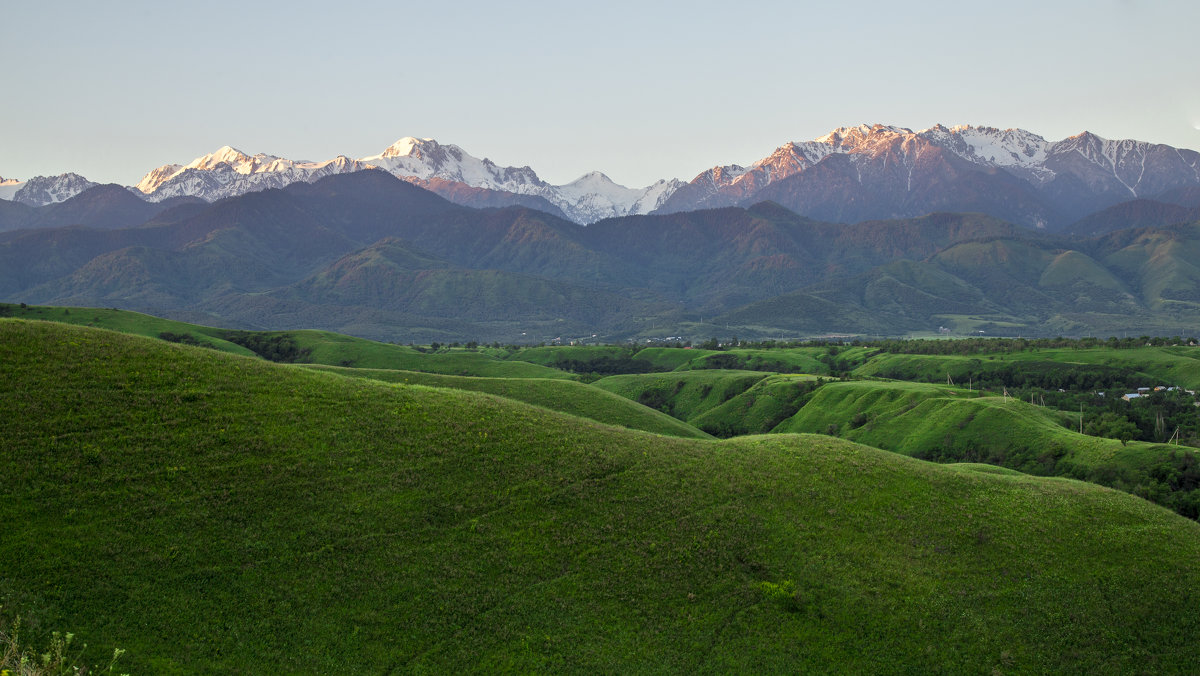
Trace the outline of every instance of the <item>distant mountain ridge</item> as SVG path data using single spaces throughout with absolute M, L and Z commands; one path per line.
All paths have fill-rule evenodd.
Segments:
M 624 188 L 599 172 L 591 172 L 566 185 L 554 186 L 540 179 L 530 167 L 502 167 L 487 159 L 477 159 L 456 145 L 406 136 L 376 155 L 353 159 L 343 156 L 324 162 L 300 162 L 265 154 L 251 156 L 227 146 L 184 165 L 164 165 L 149 173 L 134 187 L 152 201 L 192 194 L 210 201 L 301 181 L 310 183 L 325 176 L 377 168 L 469 205 L 498 204 L 497 194 L 509 194 L 505 205 L 519 203 L 559 214 L 584 224 L 605 218 L 652 211 L 682 182 L 661 181 L 642 189 Z
M 1025 130 L 967 126 L 947 127 L 939 125 L 920 131 L 881 125 L 839 128 L 815 141 L 789 143 L 747 168 L 736 165 L 718 166 L 702 173 L 667 199 L 658 212 L 690 211 L 699 208 L 744 205 L 769 199 L 811 218 L 841 222 L 914 217 L 937 211 L 978 211 L 1034 228 L 1059 227 L 1119 202 L 1200 185 L 1200 153 L 1141 141 L 1105 139 L 1087 132 L 1054 143 Z
M 1013 335 L 1108 335 L 1126 331 L 1188 334 L 1200 318 L 1200 222 L 1124 229 L 1090 239 L 1057 237 L 980 214 L 935 213 L 918 218 L 843 224 L 811 220 L 771 202 L 739 207 L 605 219 L 586 227 L 528 207 L 466 208 L 380 170 L 367 170 L 231 197 L 212 204 L 180 198 L 171 203 L 146 203 L 121 186 L 98 186 L 60 204 L 38 207 L 0 202 L 0 219 L 13 218 L 19 227 L 0 234 L 0 300 L 123 308 L 226 325 L 267 328 L 322 328 L 387 340 L 496 340 L 521 342 L 596 335 L 615 340 L 649 336 L 781 336 L 844 334 L 893 335 L 950 327 L 953 331 Z
M 549 185 L 530 167 L 505 167 L 474 157 L 457 145 L 405 136 L 377 154 L 354 159 L 343 155 L 321 162 L 298 161 L 267 154 L 249 155 L 228 145 L 185 164 L 166 164 L 148 172 L 131 190 L 148 201 L 158 202 L 175 197 L 196 197 L 210 201 L 376 167 L 468 207 L 524 205 L 586 225 L 606 218 L 756 204 L 770 200 L 802 215 L 823 221 L 849 223 L 892 218 L 912 218 L 935 212 L 979 212 L 1029 227 L 1056 230 L 1123 201 L 1148 198 L 1193 201 L 1200 186 L 1200 152 L 1134 140 L 1109 140 L 1087 132 L 1055 142 L 1021 129 L 937 125 L 917 132 L 893 125 L 842 127 L 811 141 L 787 143 L 748 167 L 722 164 L 700 173 L 690 182 L 663 179 L 641 189 L 619 186 L 601 172 L 591 172 L 565 185 Z M 0 181 L 0 197 L 35 206 L 60 202 L 96 185 L 76 174 L 36 178 L 26 182 Z

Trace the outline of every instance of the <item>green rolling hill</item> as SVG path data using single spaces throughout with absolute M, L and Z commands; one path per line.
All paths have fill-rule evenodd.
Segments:
M 1135 441 L 1129 442 L 1077 433 L 1080 417 L 1007 397 L 991 395 L 956 387 L 904 382 L 851 381 L 830 383 L 818 388 L 796 414 L 774 428 L 775 433 L 804 432 L 831 434 L 879 448 L 939 462 L 983 462 L 1043 476 L 1067 476 L 1118 488 L 1165 505 L 1194 518 L 1200 513 L 1200 471 L 1195 466 L 1195 448 Z
M 321 366 L 311 367 L 350 377 L 363 378 L 385 382 L 446 388 L 483 392 L 612 425 L 673 436 L 692 438 L 709 438 L 708 434 L 664 413 L 636 403 L 628 399 L 593 386 L 565 379 L 534 378 L 469 377 L 386 369 L 362 369 Z
M 230 330 L 163 319 L 140 313 L 114 309 L 26 306 L 0 304 L 0 316 L 45 320 L 111 329 L 125 333 L 208 347 L 241 355 L 259 355 L 281 361 L 376 369 L 398 369 L 465 376 L 521 378 L 552 378 L 573 379 L 574 375 L 556 369 L 515 359 L 502 359 L 477 349 L 447 348 L 435 351 L 422 351 L 409 346 L 374 341 L 348 335 L 316 330 L 279 331 L 274 332 Z
M 134 673 L 341 673 L 499 671 L 572 673 L 678 671 L 983 673 L 990 672 L 1180 673 L 1192 670 L 1194 637 L 1200 628 L 1200 526 L 1140 499 L 1089 484 L 935 465 L 821 435 L 769 435 L 722 441 L 689 440 L 622 430 L 473 392 L 376 383 L 86 327 L 0 318 L 0 431 L 8 448 L 0 457 L 0 604 L 22 617 L 24 635 L 34 642 L 63 627 L 90 645 L 82 661 L 100 661 L 117 645 L 129 650 L 120 667 Z
M 667 373 L 625 374 L 605 377 L 595 382 L 594 386 L 666 413 L 678 419 L 689 422 L 697 416 L 739 395 L 770 374 L 750 371 L 714 369 L 694 371 L 676 371 Z

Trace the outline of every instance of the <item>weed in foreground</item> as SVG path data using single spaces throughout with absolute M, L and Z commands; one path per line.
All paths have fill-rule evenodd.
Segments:
M 87 644 L 74 647 L 75 636 L 71 633 L 52 632 L 48 648 L 44 652 L 36 650 L 20 641 L 20 616 L 9 623 L 4 617 L 0 606 L 0 676 L 83 676 L 87 674 L 113 674 L 117 662 L 125 651 L 119 648 L 114 649 L 111 659 L 105 667 L 77 665 Z

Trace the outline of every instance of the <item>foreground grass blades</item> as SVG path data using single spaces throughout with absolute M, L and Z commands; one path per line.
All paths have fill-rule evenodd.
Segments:
M 0 433 L 8 446 L 0 458 L 0 603 L 25 618 L 30 633 L 67 625 L 88 638 L 98 663 L 116 646 L 128 649 L 121 668 L 134 673 L 464 671 L 802 671 L 958 673 L 988 671 L 1182 672 L 1194 667 L 1192 646 L 1200 624 L 1200 525 L 1128 495 L 1073 481 L 990 474 L 928 463 L 822 436 L 772 435 L 725 441 L 686 440 L 616 429 L 475 393 L 384 385 L 81 327 L 3 319 L 0 323 Z

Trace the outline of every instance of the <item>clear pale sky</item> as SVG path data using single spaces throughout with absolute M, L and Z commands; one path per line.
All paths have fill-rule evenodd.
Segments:
M 1087 130 L 1108 138 L 1132 138 L 1200 150 L 1200 3 L 1195 0 L 1133 0 L 966 2 L 626 1 L 390 2 L 120 2 L 0 1 L 0 176 L 19 179 L 75 171 L 95 181 L 131 184 L 157 165 L 186 162 L 228 144 L 243 150 L 311 160 L 373 155 L 403 136 L 432 137 L 503 165 L 530 166 L 551 183 L 564 183 L 597 168 L 624 185 L 640 187 L 660 178 L 690 179 L 713 164 L 753 163 L 787 141 L 813 139 L 837 127 L 876 122 L 922 129 L 937 123 L 1021 127 L 1054 141 Z

